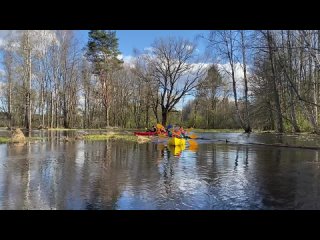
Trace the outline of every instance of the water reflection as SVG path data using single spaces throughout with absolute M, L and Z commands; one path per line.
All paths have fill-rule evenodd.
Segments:
M 180 157 L 183 150 L 185 150 L 186 146 L 184 145 L 171 146 L 173 145 L 169 146 L 168 147 L 168 148 L 170 152 L 168 152 L 169 157 L 168 155 L 169 158 L 172 153 L 173 156 Z
M 153 143 L 141 144 L 113 140 L 92 142 L 88 141 L 66 142 L 59 141 L 57 133 L 52 133 L 51 141 L 21 146 L 0 145 L 0 209 L 320 209 L 320 180 L 320 164 L 318 151 L 310 150 L 255 146 L 241 146 L 197 141 L 197 145 L 188 144 L 184 147 L 169 147 L 164 143 Z M 246 136 L 238 135 L 239 139 Z M 212 138 L 219 137 L 215 134 Z

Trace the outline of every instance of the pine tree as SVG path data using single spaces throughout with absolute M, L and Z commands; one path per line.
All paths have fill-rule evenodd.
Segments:
M 89 40 L 88 40 L 86 56 L 88 61 L 92 63 L 94 67 L 94 72 L 99 74 L 102 71 L 111 71 L 114 67 L 118 67 L 123 62 L 117 58 L 121 53 L 118 48 L 119 48 L 118 38 L 116 36 L 116 32 L 107 30 L 91 30 L 89 33 Z
M 102 101 L 105 108 L 105 112 L 106 124 L 109 128 L 109 115 L 114 93 L 113 90 L 114 77 L 113 73 L 121 68 L 123 61 L 118 59 L 120 52 L 118 48 L 119 46 L 115 31 L 97 30 L 91 30 L 89 33 L 89 40 L 88 40 L 86 56 L 88 61 L 92 63 L 93 67 L 93 73 L 98 77 L 101 87 L 101 91 Z

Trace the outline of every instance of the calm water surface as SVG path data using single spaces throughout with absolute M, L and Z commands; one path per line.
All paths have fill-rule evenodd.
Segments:
M 22 146 L 12 146 L 0 143 L 0 209 L 320 209 L 320 168 L 319 151 L 315 150 L 228 144 L 216 140 L 226 140 L 243 143 L 250 142 L 278 143 L 319 145 L 317 139 L 288 136 L 251 134 L 251 135 L 228 133 L 206 133 L 198 135 L 213 140 L 199 140 L 197 146 L 187 145 L 185 149 L 166 147 L 165 141 L 142 144 L 114 140 L 90 142 L 86 141 L 69 142 L 65 143 L 58 140 L 55 133 L 50 142 L 40 142 Z

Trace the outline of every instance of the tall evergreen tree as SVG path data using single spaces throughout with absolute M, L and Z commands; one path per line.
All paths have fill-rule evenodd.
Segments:
M 104 70 L 108 70 L 111 66 L 110 61 L 116 64 L 120 64 L 123 62 L 117 58 L 120 53 L 119 49 L 118 39 L 115 31 L 99 30 L 90 30 L 89 33 L 89 40 L 88 40 L 86 56 L 88 61 L 90 61 L 95 66 L 95 71 L 99 72 L 103 69 Z
M 123 62 L 124 61 L 117 59 L 120 54 L 119 48 L 118 39 L 115 31 L 99 30 L 90 30 L 89 33 L 89 38 L 87 46 L 87 50 L 86 54 L 87 60 L 93 64 L 93 72 L 98 78 L 101 85 L 101 91 L 102 101 L 106 111 L 106 123 L 109 127 L 109 115 L 113 94 L 112 90 L 113 76 L 115 71 L 119 70 Z

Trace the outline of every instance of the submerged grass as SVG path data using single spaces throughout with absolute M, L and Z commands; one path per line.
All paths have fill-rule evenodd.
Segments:
M 28 142 L 37 141 L 43 141 L 49 139 L 45 137 L 26 137 L 26 141 Z
M 26 137 L 26 142 L 30 142 L 41 141 L 47 140 L 47 138 L 39 137 Z M 11 142 L 11 138 L 9 137 L 0 137 L 0 144 L 6 143 L 10 143 Z
M 82 137 L 86 140 L 88 140 L 92 141 L 99 140 L 116 139 L 121 139 L 123 140 L 137 142 L 139 138 L 133 135 L 114 134 L 88 134 L 90 135 L 86 135 Z
M 6 137 L 0 137 L 0 144 L 3 143 L 8 143 L 10 140 L 10 138 Z
M 73 129 L 59 128 L 49 128 L 46 130 L 53 131 L 72 131 L 81 130 L 79 129 Z

